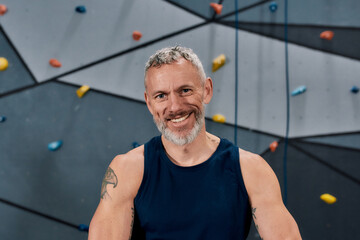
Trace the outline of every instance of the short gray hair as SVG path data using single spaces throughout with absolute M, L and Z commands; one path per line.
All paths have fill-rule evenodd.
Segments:
M 175 46 L 173 47 L 167 47 L 157 51 L 156 53 L 151 56 L 150 57 L 145 66 L 145 79 L 144 83 L 146 89 L 146 75 L 149 69 L 153 67 L 160 67 L 165 64 L 170 64 L 177 61 L 178 59 L 183 58 L 192 63 L 192 64 L 198 71 L 201 81 L 202 85 L 203 84 L 205 83 L 206 75 L 201 62 L 197 55 L 194 53 L 192 49 L 184 47 L 179 46 Z

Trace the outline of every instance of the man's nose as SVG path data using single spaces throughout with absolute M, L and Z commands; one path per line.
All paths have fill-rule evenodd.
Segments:
M 169 106 L 168 107 L 169 111 L 175 113 L 180 110 L 182 109 L 182 101 L 181 97 L 175 94 L 171 94 L 168 102 Z

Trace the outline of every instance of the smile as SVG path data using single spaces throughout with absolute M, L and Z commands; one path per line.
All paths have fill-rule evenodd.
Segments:
M 187 114 L 187 115 L 180 118 L 173 119 L 169 120 L 174 123 L 178 123 L 182 121 L 183 121 L 188 118 L 190 114 Z

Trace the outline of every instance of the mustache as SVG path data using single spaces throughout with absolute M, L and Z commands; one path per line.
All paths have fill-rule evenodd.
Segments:
M 166 119 L 170 119 L 180 116 L 184 116 L 189 114 L 193 112 L 193 110 L 189 110 L 187 111 L 171 112 L 166 115 L 165 118 Z

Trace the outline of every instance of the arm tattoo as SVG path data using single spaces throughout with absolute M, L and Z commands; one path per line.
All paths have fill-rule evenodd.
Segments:
M 256 210 L 256 208 L 252 208 L 252 215 L 254 219 L 254 223 L 257 231 L 261 240 L 262 240 L 264 239 L 260 236 L 259 229 L 258 225 L 255 223 L 256 218 L 257 219 L 255 214 Z
M 252 208 L 252 215 L 254 219 L 256 219 L 256 215 L 255 214 L 256 208 Z
M 131 208 L 132 214 L 132 218 L 130 228 L 130 233 L 129 240 L 131 240 L 133 227 L 134 221 L 134 208 L 133 207 Z
M 118 183 L 118 179 L 115 173 L 112 168 L 109 167 L 106 172 L 102 182 L 101 193 L 101 199 L 105 199 L 108 195 L 110 198 L 110 196 L 107 191 L 107 186 L 108 184 L 112 184 L 114 189 L 116 187 Z

